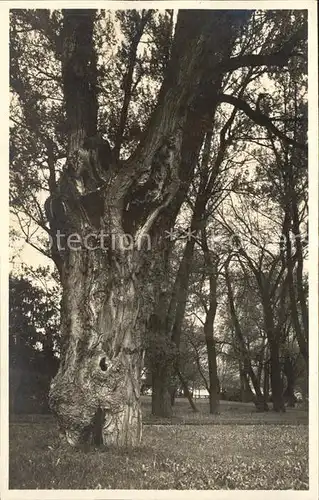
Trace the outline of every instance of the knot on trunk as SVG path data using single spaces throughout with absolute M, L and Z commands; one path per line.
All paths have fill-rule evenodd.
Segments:
M 67 176 L 71 179 L 79 196 L 83 196 L 96 191 L 102 187 L 108 181 L 111 168 L 114 162 L 114 156 L 112 150 L 108 141 L 97 135 L 92 137 L 86 137 L 83 142 L 82 147 L 77 148 L 69 155 L 67 168 L 65 172 Z
M 124 215 L 125 217 L 124 225 L 129 229 L 138 227 L 143 225 L 151 214 L 159 207 L 164 206 L 170 201 L 179 186 L 178 167 L 180 160 L 181 136 L 180 130 L 175 133 L 161 139 L 160 144 L 155 151 L 149 165 L 143 173 L 132 185 L 127 193 L 124 201 L 125 211 Z

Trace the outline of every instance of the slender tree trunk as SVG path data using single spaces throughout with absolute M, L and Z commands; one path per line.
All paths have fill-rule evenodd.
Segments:
M 295 407 L 296 399 L 294 392 L 295 382 L 295 377 L 293 365 L 292 360 L 288 357 L 290 356 L 286 356 L 284 364 L 284 372 L 286 376 L 287 382 L 287 386 L 284 392 L 284 397 L 287 403 L 288 408 L 289 407 Z
M 166 316 L 166 323 L 162 328 L 162 335 L 170 335 L 173 344 L 172 351 L 175 350 L 175 358 L 171 356 L 171 352 L 169 352 L 167 357 L 162 362 L 166 365 L 165 374 L 161 371 L 163 374 L 163 385 L 167 387 L 170 393 L 171 381 L 176 372 L 180 379 L 181 376 L 178 366 L 178 353 L 182 331 L 182 325 L 184 317 L 187 298 L 189 279 L 195 242 L 195 238 L 190 238 L 186 243 L 182 259 L 178 271 L 170 298 L 168 309 Z M 200 191 L 192 220 L 191 228 L 195 231 L 199 215 L 201 213 L 202 207 L 198 201 L 202 193 Z M 163 386 L 163 391 L 156 393 L 158 398 L 163 397 L 167 400 L 167 396 L 165 388 Z M 194 405 L 191 399 L 186 385 L 186 394 L 193 409 Z M 159 409 L 162 405 L 156 404 L 153 409 Z M 162 406 L 167 408 L 167 403 L 163 401 Z M 170 411 L 168 416 L 170 416 Z
M 211 415 L 219 412 L 219 385 L 217 369 L 217 363 L 216 348 L 214 336 L 214 321 L 217 307 L 216 296 L 216 276 L 215 278 L 213 286 L 210 291 L 211 297 L 209 309 L 208 309 L 204 326 L 204 330 L 206 343 L 208 362 L 209 384 L 209 406 Z
M 260 354 L 258 357 L 258 361 L 257 378 L 259 386 L 261 387 L 261 382 L 263 369 L 264 365 L 265 353 L 265 342 L 266 338 L 264 334 L 263 336 L 261 350 Z
M 284 412 L 285 408 L 283 396 L 283 389 L 281 373 L 280 356 L 280 349 L 279 336 L 275 329 L 271 308 L 267 295 L 263 299 L 264 315 L 265 329 L 267 333 L 270 357 L 270 378 L 273 406 L 273 410 L 277 412 Z
M 280 356 L 280 345 L 279 332 L 275 328 L 272 307 L 271 309 L 270 300 L 267 290 L 264 290 L 262 298 L 263 306 L 265 330 L 267 335 L 270 355 L 270 376 L 273 406 L 273 410 L 277 412 L 284 412 L 285 408 L 283 396 L 283 389 L 281 373 Z
M 209 381 L 209 408 L 211 414 L 215 414 L 219 412 L 219 386 L 217 370 L 216 353 L 215 342 L 213 337 L 206 339 L 207 352 L 208 356 Z
M 238 361 L 239 373 L 240 381 L 240 385 L 241 399 L 244 403 L 245 395 L 245 379 L 244 375 L 245 375 L 240 357 L 239 357 Z
M 173 407 L 175 403 L 176 394 L 177 390 L 177 388 L 176 384 L 175 384 L 171 386 L 170 390 L 171 402 L 171 406 Z
M 304 408 L 307 410 L 308 410 L 309 404 L 309 377 L 307 376 L 305 377 L 304 378 L 302 385 L 301 383 L 301 388 L 303 403 Z
M 303 249 L 301 240 L 300 235 L 300 222 L 299 218 L 298 205 L 296 197 L 296 193 L 295 189 L 292 189 L 291 197 L 292 219 L 292 225 L 293 231 L 295 238 L 297 260 L 296 281 L 297 295 L 300 306 L 304 337 L 305 346 L 303 348 L 307 354 L 308 346 L 308 311 L 307 300 L 304 288 L 303 263 L 304 259 L 303 254 Z M 304 361 L 308 364 L 308 359 Z
M 293 218 L 293 229 L 296 239 L 297 268 L 296 279 L 297 283 L 294 282 L 294 272 L 292 258 L 292 251 L 289 230 L 289 207 L 286 208 L 287 211 L 284 223 L 284 232 L 286 239 L 286 252 L 287 274 L 288 285 L 292 319 L 293 324 L 297 340 L 301 354 L 305 363 L 305 383 L 303 391 L 303 399 L 305 403 L 305 408 L 308 408 L 308 394 L 309 372 L 309 359 L 308 336 L 308 310 L 303 285 L 303 256 L 301 242 L 299 238 L 299 230 L 298 209 L 294 203 L 292 208 Z M 300 305 L 300 309 L 303 327 L 301 327 L 297 302 L 298 297 Z M 295 194 L 291 196 L 294 198 Z M 297 289 L 297 297 L 296 296 Z
M 268 403 L 269 399 L 269 365 L 268 361 L 267 361 L 264 366 L 264 379 L 263 388 L 264 400 L 266 404 Z
M 244 367 L 240 359 L 239 362 L 240 383 L 241 387 L 241 398 L 242 402 L 250 402 L 255 400 L 255 397 L 251 389 L 249 382 L 249 378 Z
M 217 288 L 218 266 L 219 261 L 215 253 L 212 257 L 212 252 L 210 252 L 207 241 L 206 228 L 202 229 L 202 244 L 207 271 L 209 278 L 209 304 L 206 313 L 206 317 L 204 327 L 204 331 L 206 343 L 208 360 L 209 384 L 209 406 L 211 415 L 219 412 L 219 385 L 217 369 L 217 359 L 214 335 L 214 324 L 217 308 Z
M 225 268 L 225 276 L 228 295 L 231 316 L 236 335 L 238 340 L 246 371 L 250 378 L 252 382 L 255 392 L 255 396 L 254 401 L 257 411 L 268 411 L 268 406 L 263 397 L 257 378 L 251 365 L 250 357 L 245 344 L 244 339 L 238 319 L 236 312 L 233 293 L 231 285 L 229 273 L 228 268 L 229 261 L 226 261 Z
M 129 59 L 127 71 L 123 79 L 123 85 L 124 97 L 120 115 L 118 128 L 116 136 L 114 151 L 114 155 L 119 159 L 120 150 L 127 121 L 127 118 L 133 90 L 133 76 L 136 65 L 138 46 L 144 31 L 147 22 L 150 16 L 151 11 L 147 11 L 146 15 L 142 15 L 140 19 L 135 21 L 135 34 L 131 42 L 131 45 L 129 51 Z
M 198 412 L 198 410 L 194 402 L 193 396 L 192 395 L 189 390 L 188 385 L 179 368 L 176 369 L 178 370 L 176 370 L 182 386 L 185 397 L 187 397 L 188 401 L 189 401 L 190 405 L 194 412 Z
M 271 284 L 269 279 L 270 273 L 267 277 L 261 268 L 257 268 L 244 250 L 241 248 L 241 253 L 246 259 L 250 268 L 255 275 L 259 290 L 263 310 L 264 328 L 267 336 L 270 354 L 270 364 L 271 368 L 270 375 L 273 404 L 273 410 L 278 412 L 280 411 L 285 412 L 285 407 L 283 397 L 283 388 L 281 375 L 280 356 L 280 340 L 281 334 L 280 330 L 281 326 L 281 321 L 277 322 L 277 327 L 275 327 L 274 318 L 274 309 L 272 299 L 275 292 L 279 285 L 280 280 L 275 284 L 275 288 L 271 289 Z
M 303 261 L 301 245 L 300 241 L 297 241 L 298 268 L 297 290 L 298 296 L 301 301 L 302 309 L 301 308 L 304 330 L 303 332 L 300 324 L 296 293 L 296 287 L 294 281 L 294 266 L 292 258 L 292 253 L 290 236 L 289 232 L 290 220 L 289 215 L 286 214 L 283 231 L 286 239 L 286 254 L 287 276 L 292 319 L 300 351 L 306 364 L 308 371 L 308 344 L 307 340 L 308 330 L 308 313 L 304 298 L 302 275 Z
M 273 410 L 277 412 L 284 412 L 285 408 L 283 396 L 283 391 L 280 362 L 279 358 L 280 354 L 278 339 L 274 339 L 269 342 L 270 352 L 270 376 L 272 396 L 273 406 Z

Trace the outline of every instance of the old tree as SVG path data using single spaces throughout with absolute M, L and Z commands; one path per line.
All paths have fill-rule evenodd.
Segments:
M 57 419 L 61 433 L 71 445 L 93 441 L 106 444 L 137 446 L 141 439 L 140 381 L 146 333 L 158 329 L 159 305 L 165 296 L 166 267 L 170 246 L 166 234 L 172 227 L 187 193 L 204 140 L 211 134 L 216 110 L 222 102 L 239 109 L 271 135 L 291 145 L 295 142 L 280 130 L 258 106 L 254 109 L 239 97 L 223 94 L 224 81 L 239 69 L 286 67 L 292 59 L 298 59 L 306 37 L 306 25 L 302 14 L 268 12 L 255 17 L 252 11 L 179 11 L 176 17 L 172 11 L 161 13 L 149 10 L 110 13 L 85 10 L 44 11 L 15 10 L 11 18 L 11 85 L 13 94 L 11 146 L 12 176 L 12 205 L 18 210 L 22 210 L 49 235 L 51 243 L 50 254 L 59 272 L 63 292 L 61 327 L 63 343 L 59 370 L 50 387 L 50 405 Z M 168 395 L 169 362 L 158 367 L 153 359 L 153 371 L 156 405 L 164 411 Z M 211 193 L 205 188 L 198 200 L 198 221 Z M 174 307 L 173 328 L 177 337 L 183 315 L 176 312 L 180 291 Z M 47 192 L 44 211 L 36 193 Z M 116 64 L 110 64 L 113 46 L 118 47 Z M 180 290 L 185 289 L 186 268 L 181 274 Z M 32 58 L 37 61 L 31 73 L 27 64 Z M 304 144 L 294 143 L 297 148 L 305 149 Z M 28 130 L 27 139 L 23 135 L 23 130 Z M 267 21 L 267 29 L 260 31 Z

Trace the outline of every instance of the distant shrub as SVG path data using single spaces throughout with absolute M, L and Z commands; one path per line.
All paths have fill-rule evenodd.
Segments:
M 25 370 L 12 370 L 10 374 L 10 384 L 9 386 L 11 405 L 10 409 L 12 413 L 49 413 L 48 398 L 51 377 L 45 374 L 42 374 L 38 372 Z

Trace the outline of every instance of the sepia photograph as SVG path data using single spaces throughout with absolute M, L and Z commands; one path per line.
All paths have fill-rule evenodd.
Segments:
M 107 499 L 113 490 L 129 490 L 124 498 L 152 498 L 128 495 L 133 490 L 178 491 L 206 492 L 240 490 L 310 492 L 310 446 L 317 455 L 318 437 L 311 434 L 310 417 L 317 426 L 318 368 L 316 359 L 318 330 L 317 300 L 318 244 L 317 216 L 312 218 L 310 192 L 318 191 L 318 157 L 310 172 L 311 147 L 319 138 L 311 136 L 309 115 L 319 99 L 310 100 L 309 86 L 317 84 L 317 61 L 311 65 L 309 41 L 314 2 L 246 2 L 196 2 L 140 2 L 40 3 L 17 2 L 7 9 L 9 77 L 8 117 L 9 239 L 7 278 L 8 323 L 3 345 L 8 346 L 7 365 L 1 365 L 1 377 L 6 377 L 8 390 L 2 392 L 8 430 L 7 485 L 9 498 L 24 498 L 24 490 L 102 490 Z M 39 492 L 26 498 L 48 498 Z

